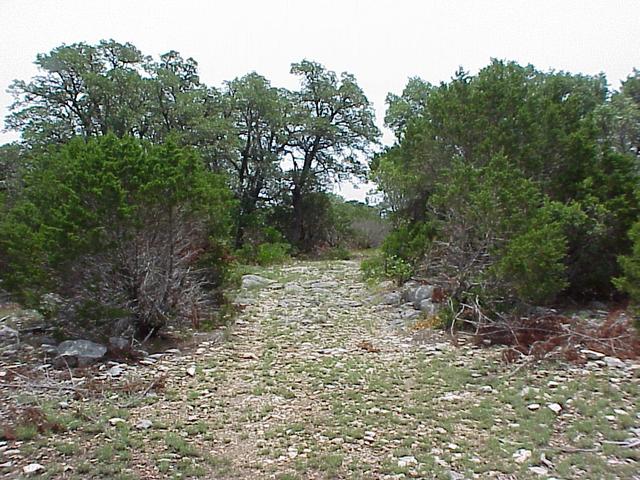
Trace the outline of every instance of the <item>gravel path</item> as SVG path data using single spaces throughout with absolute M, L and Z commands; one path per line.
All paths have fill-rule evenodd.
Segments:
M 397 308 L 377 305 L 362 279 L 357 261 L 299 262 L 259 272 L 276 282 L 241 293 L 242 312 L 223 342 L 217 335 L 203 335 L 192 350 L 153 356 L 141 365 L 120 365 L 122 372 L 112 379 L 106 367 L 98 377 L 111 387 L 104 395 L 81 399 L 66 395 L 33 401 L 65 427 L 63 432 L 45 432 L 22 440 L 0 442 L 0 472 L 13 479 L 29 464 L 39 464 L 44 478 L 244 478 L 303 479 L 488 478 L 511 479 L 544 478 L 634 478 L 640 458 L 637 441 L 640 437 L 638 364 L 627 363 L 620 368 L 607 368 L 595 362 L 582 366 L 546 364 L 511 375 L 515 367 L 502 364 L 500 349 L 480 349 L 461 340 L 454 346 L 440 332 L 401 330 L 395 327 L 402 314 Z M 146 386 L 129 395 L 117 386 L 136 384 Z

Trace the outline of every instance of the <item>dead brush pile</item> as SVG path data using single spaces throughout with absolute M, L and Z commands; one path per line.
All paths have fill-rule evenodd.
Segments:
M 46 414 L 37 406 L 28 406 L 19 411 L 16 407 L 11 407 L 12 413 L 10 418 L 14 418 L 13 422 L 0 426 L 0 439 L 9 440 L 17 440 L 16 430 L 20 427 L 32 426 L 39 433 L 45 433 L 50 431 L 55 432 L 64 431 L 64 426 L 57 422 L 50 420 Z
M 608 356 L 624 359 L 635 359 L 640 357 L 640 335 L 634 324 L 634 319 L 624 311 L 618 310 L 610 313 L 604 321 L 600 323 L 554 314 L 535 317 L 527 317 L 498 321 L 488 321 L 478 326 L 475 337 L 478 344 L 493 345 L 505 345 L 511 347 L 503 352 L 503 359 L 507 362 L 513 362 L 524 356 L 530 356 L 536 359 L 562 359 L 576 363 L 584 363 L 587 359 L 582 351 L 586 349 L 596 351 Z

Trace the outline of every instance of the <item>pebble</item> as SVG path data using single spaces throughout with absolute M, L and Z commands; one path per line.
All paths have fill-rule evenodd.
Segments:
M 124 370 L 121 366 L 117 365 L 115 365 L 108 370 L 108 374 L 112 377 L 118 377 L 122 374 Z
M 531 458 L 532 454 L 533 453 L 529 450 L 525 449 L 518 449 L 513 455 L 514 461 L 517 463 L 521 464 L 525 462 Z
M 146 430 L 152 427 L 154 423 L 150 420 L 146 419 L 142 419 L 135 425 L 137 429 L 142 430 Z
M 532 466 L 534 467 L 529 467 L 529 470 L 533 473 L 540 476 L 544 476 L 548 474 L 548 469 L 544 467 L 538 466 Z
M 530 404 L 526 407 L 531 411 L 535 411 L 540 409 L 540 404 L 536 403 L 531 403 L 533 404 Z
M 114 417 L 109 419 L 109 423 L 113 426 L 115 426 L 121 423 L 126 423 L 126 420 L 123 419 L 118 417 Z
M 562 407 L 560 404 L 556 403 L 551 403 L 546 406 L 556 414 L 558 414 L 562 411 Z
M 398 458 L 397 464 L 399 468 L 405 468 L 405 467 L 417 465 L 418 463 L 417 459 L 413 456 L 405 456 Z
M 31 474 L 44 470 L 44 466 L 40 464 L 36 463 L 32 463 L 23 467 L 23 472 L 26 474 Z
M 186 372 L 189 376 L 194 377 L 196 373 L 196 367 L 192 365 L 193 366 L 188 367 L 186 371 Z

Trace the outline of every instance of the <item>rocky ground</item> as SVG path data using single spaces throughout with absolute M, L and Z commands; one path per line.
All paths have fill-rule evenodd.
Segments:
M 374 299 L 386 299 L 364 285 L 356 261 L 300 262 L 258 272 L 273 282 L 248 279 L 238 301 L 243 310 L 232 328 L 195 337 L 195 347 L 167 350 L 131 364 L 107 363 L 85 369 L 56 370 L 42 363 L 25 364 L 14 349 L 0 357 L 0 410 L 5 439 L 0 442 L 0 476 L 56 478 L 271 478 L 278 479 L 381 478 L 506 479 L 551 478 L 573 479 L 638 478 L 640 454 L 639 364 L 602 358 L 595 351 L 586 365 L 546 363 L 521 367 L 502 363 L 500 348 L 478 348 L 461 338 L 452 341 L 439 332 L 410 328 L 419 318 L 412 308 L 384 305 Z

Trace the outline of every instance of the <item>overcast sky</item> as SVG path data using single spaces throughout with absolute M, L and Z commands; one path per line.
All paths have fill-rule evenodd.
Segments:
M 275 86 L 295 88 L 297 79 L 288 74 L 290 63 L 306 58 L 318 61 L 331 70 L 352 72 L 377 110 L 378 122 L 382 127 L 385 95 L 390 91 L 399 93 L 410 76 L 419 76 L 433 83 L 448 80 L 459 65 L 474 73 L 493 57 L 532 64 L 539 68 L 593 74 L 604 72 L 614 88 L 636 67 L 640 68 L 640 0 L 422 0 L 315 0 L 234 0 L 230 1 L 160 0 L 0 0 L 0 111 L 5 117 L 12 99 L 4 90 L 14 78 L 27 79 L 37 73 L 33 63 L 37 53 L 46 52 L 57 46 L 82 41 L 92 43 L 111 38 L 121 42 L 131 42 L 146 54 L 158 55 L 172 49 L 198 60 L 202 81 L 214 86 L 254 70 L 270 79 Z M 341 192 L 349 197 L 362 197 L 363 193 L 347 187 Z M 16 133 L 2 132 L 0 143 L 16 140 Z M 388 143 L 391 139 L 388 133 L 384 137 Z

